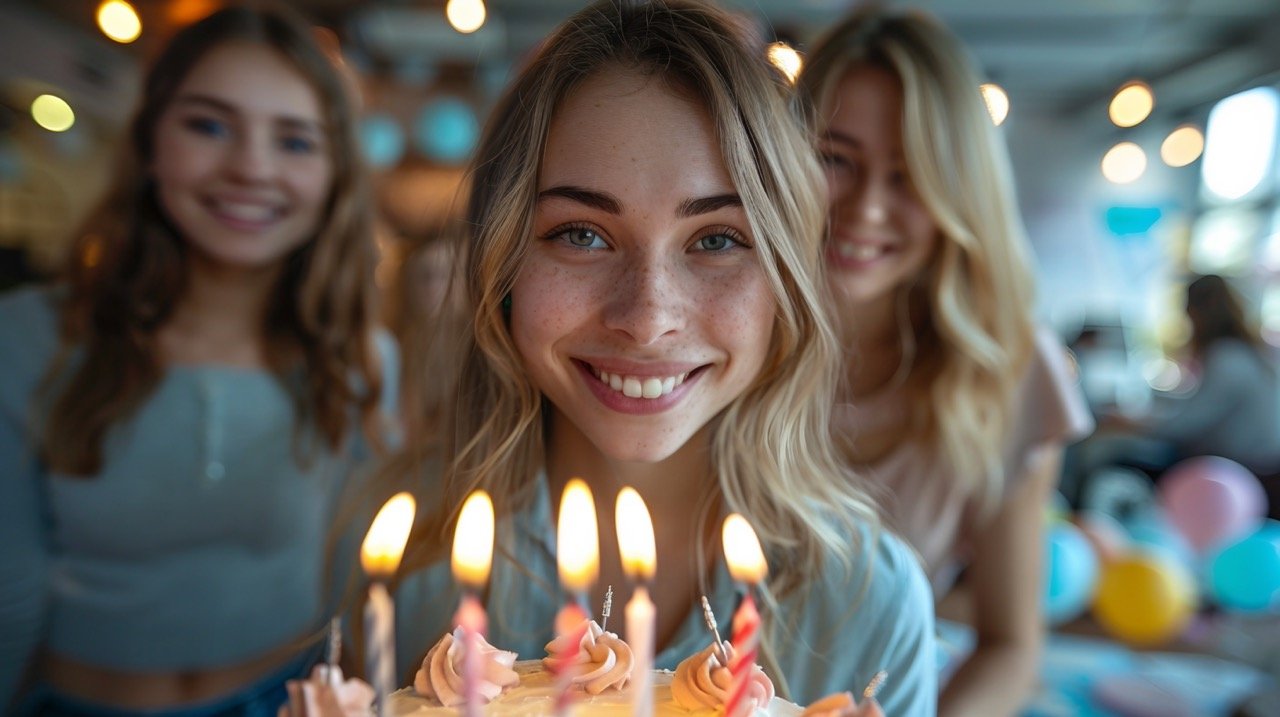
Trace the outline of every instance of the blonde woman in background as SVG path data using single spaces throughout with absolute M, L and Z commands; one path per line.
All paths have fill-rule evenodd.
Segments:
M 950 592 L 960 568 L 965 565 L 978 646 L 949 681 L 939 700 L 941 715 L 1012 715 L 1031 693 L 1044 628 L 1040 614 L 1042 537 L 1046 500 L 1055 487 L 1063 444 L 1091 428 L 1059 340 L 1034 325 L 1027 243 L 1018 217 L 1007 154 L 980 98 L 978 73 L 957 38 L 926 15 L 872 9 L 856 12 L 823 37 L 809 55 L 799 83 L 802 100 L 813 110 L 818 148 L 828 178 L 830 205 L 826 263 L 846 357 L 843 394 L 835 425 L 857 467 L 880 486 L 887 519 L 922 553 L 938 599 Z
M 925 577 L 908 547 L 877 526 L 872 507 L 829 439 L 830 399 L 838 377 L 838 343 L 822 303 L 820 257 L 824 218 L 821 175 L 799 124 L 787 109 L 787 86 L 760 55 L 748 52 L 725 14 L 701 2 L 597 2 L 562 24 L 497 105 L 474 160 L 465 261 L 467 326 L 452 420 L 445 422 L 445 480 L 422 491 L 438 505 L 411 542 L 397 599 L 401 676 L 412 676 L 426 650 L 448 630 L 457 595 L 447 559 L 454 514 L 469 491 L 484 487 L 497 503 L 499 551 L 486 598 L 492 643 L 526 658 L 542 657 L 560 604 L 553 547 L 556 499 L 571 476 L 585 477 L 596 497 L 603 564 L 589 604 L 598 605 L 610 584 L 617 605 L 628 600 L 613 525 L 615 494 L 625 485 L 635 486 L 651 507 L 656 531 L 657 666 L 669 668 L 710 644 L 697 602 L 704 593 L 726 622 L 734 605 L 733 588 L 718 549 L 720 519 L 739 511 L 756 527 L 770 561 L 763 663 L 783 694 L 804 703 L 839 690 L 859 691 L 882 668 L 891 676 L 881 696 L 888 715 L 932 715 L 936 693 L 932 603 Z M 406 366 L 427 365 L 410 344 Z M 392 477 L 418 468 L 411 464 L 391 467 Z

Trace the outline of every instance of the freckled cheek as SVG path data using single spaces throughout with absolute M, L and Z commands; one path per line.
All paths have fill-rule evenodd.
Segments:
M 602 301 L 589 284 L 561 269 L 536 266 L 529 266 L 519 275 L 512 292 L 511 332 L 521 355 L 527 359 L 551 351 L 558 340 L 570 334 L 589 318 L 591 310 Z
M 699 301 L 700 306 L 711 307 L 711 312 L 707 317 L 709 324 L 745 351 L 760 352 L 761 358 L 768 347 L 775 319 L 775 298 L 761 270 L 755 270 L 723 277 L 708 286 L 708 291 Z

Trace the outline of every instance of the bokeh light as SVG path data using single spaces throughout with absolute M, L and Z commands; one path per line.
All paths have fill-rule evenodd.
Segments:
M 782 72 L 790 82 L 794 82 L 802 67 L 803 60 L 800 54 L 786 42 L 779 41 L 770 44 L 767 49 L 767 56 L 770 62 Z
M 133 42 L 140 36 L 142 29 L 141 21 L 134 7 L 123 0 L 105 0 L 99 5 L 96 15 L 98 25 L 103 34 L 110 39 L 119 43 L 126 44 Z
M 34 121 L 44 129 L 54 132 L 63 132 L 71 128 L 75 122 L 75 114 L 69 104 L 61 98 L 50 94 L 42 94 L 33 101 L 31 107 L 31 114 Z
M 1182 167 L 1192 163 L 1201 156 L 1205 145 L 1203 133 L 1196 126 L 1189 124 L 1184 124 L 1173 130 L 1166 138 L 1161 146 L 1161 158 L 1170 167 Z
M 980 86 L 980 90 L 988 111 L 995 126 L 1001 126 L 1009 114 L 1010 102 L 1007 93 L 1000 85 L 993 83 L 985 83 Z
M 1127 184 L 1135 181 L 1142 176 L 1146 169 L 1147 159 L 1144 151 L 1137 144 L 1130 142 L 1121 142 L 1110 149 L 1103 158 L 1101 165 L 1102 173 L 1107 180 L 1116 184 Z
M 1110 103 L 1109 114 L 1112 122 L 1120 127 L 1132 127 L 1138 125 L 1149 116 L 1154 106 L 1154 97 L 1150 87 L 1145 83 L 1137 80 L 1126 83 L 1118 90 Z
M 477 31 L 484 24 L 487 14 L 483 0 L 448 0 L 446 7 L 446 17 L 451 26 L 460 33 L 468 34 Z

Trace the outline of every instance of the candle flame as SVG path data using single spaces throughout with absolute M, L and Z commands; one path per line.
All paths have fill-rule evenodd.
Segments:
M 414 498 L 408 492 L 401 492 L 390 498 L 378 512 L 363 542 L 361 552 L 361 563 L 368 576 L 379 578 L 388 578 L 395 573 L 399 565 L 413 522 L 416 509 Z
M 736 582 L 754 585 L 762 581 L 767 574 L 768 569 L 759 540 L 755 532 L 743 516 L 734 512 L 725 519 L 722 532 L 723 546 L 730 573 Z
M 656 553 L 653 524 L 647 506 L 637 491 L 630 487 L 624 487 L 617 496 L 615 508 L 615 523 L 623 570 L 629 578 L 639 581 L 648 581 L 653 579 L 656 568 Z
M 562 495 L 558 518 L 557 541 L 558 566 L 561 583 L 568 590 L 575 592 L 585 592 L 598 577 L 599 559 L 598 529 L 593 496 L 587 484 L 581 478 L 573 478 L 568 483 Z
M 475 589 L 482 589 L 488 579 L 492 563 L 495 527 L 494 508 L 490 497 L 484 490 L 476 490 L 471 493 L 464 503 L 456 526 L 452 554 L 452 573 L 460 583 Z

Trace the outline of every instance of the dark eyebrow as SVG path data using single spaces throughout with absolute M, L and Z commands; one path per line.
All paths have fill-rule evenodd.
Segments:
M 573 186 L 556 186 L 539 192 L 537 199 L 540 202 L 546 198 L 558 197 L 566 199 L 615 215 L 621 214 L 621 204 L 615 197 L 608 193 L 595 191 Z
M 827 139 L 861 149 L 863 145 L 861 141 L 851 136 L 845 134 L 836 130 L 829 130 L 826 134 Z
M 621 214 L 621 202 L 611 194 L 572 186 L 557 186 L 539 192 L 538 201 L 553 197 L 564 198 L 615 215 Z M 742 202 L 738 194 L 723 194 L 703 198 L 689 199 L 682 202 L 675 212 L 679 218 L 686 218 L 708 213 L 727 207 L 742 207 Z
M 687 218 L 716 211 L 728 207 L 742 207 L 742 202 L 738 194 L 724 194 L 715 196 L 684 200 L 677 209 L 676 215 L 681 218 Z
M 202 94 L 186 94 L 175 98 L 173 105 L 191 105 L 202 106 L 227 115 L 239 115 L 238 109 L 232 105 L 216 97 Z M 293 128 L 304 129 L 323 133 L 323 125 L 319 121 L 297 116 L 286 115 L 275 118 L 277 122 Z

